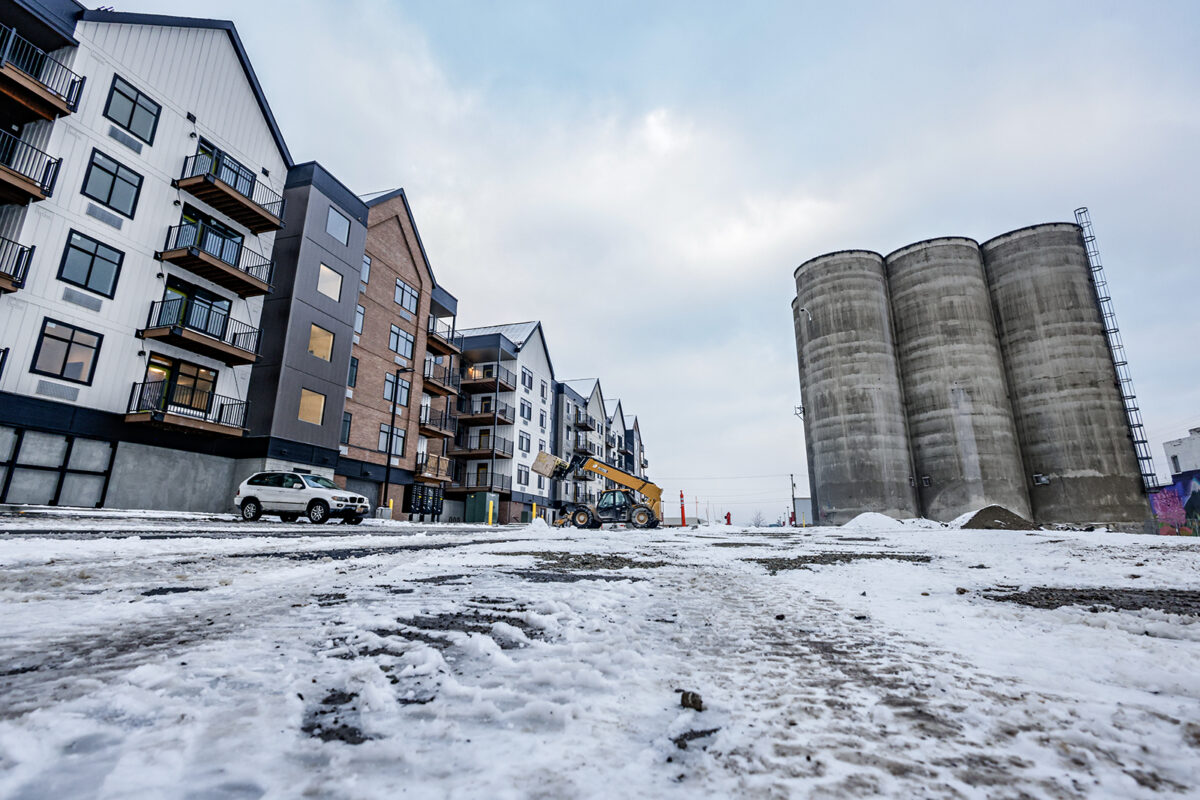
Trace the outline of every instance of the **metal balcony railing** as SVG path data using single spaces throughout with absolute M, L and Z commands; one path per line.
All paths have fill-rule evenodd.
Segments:
M 282 220 L 284 210 L 284 198 L 268 186 L 259 181 L 255 173 L 227 154 L 216 149 L 213 153 L 199 153 L 186 158 L 181 175 L 181 180 L 206 174 L 211 175 L 267 213 Z
M 450 479 L 451 475 L 450 469 L 451 465 L 450 458 L 426 452 L 418 452 L 416 460 L 416 470 L 420 474 L 437 478 Z
M 478 382 L 500 380 L 498 381 L 511 387 L 516 387 L 516 374 L 494 362 L 482 364 L 476 364 L 469 367 L 464 371 L 463 379 Z
M 512 457 L 514 450 L 514 446 L 512 441 L 503 437 L 477 432 L 464 435 L 461 431 L 455 440 L 455 450 L 480 451 L 492 451 Z
M 266 283 L 270 283 L 273 270 L 272 261 L 246 246 L 239 238 L 227 236 L 200 222 L 172 226 L 168 230 L 164 247 L 164 252 L 173 250 L 195 248 L 238 270 Z
M 62 159 L 55 159 L 39 149 L 19 139 L 7 131 L 0 131 L 0 165 L 9 169 L 36 183 L 46 197 L 52 195 Z
M 10 27 L 0 25 L 0 66 L 10 64 L 36 81 L 51 93 L 63 100 L 72 112 L 76 111 L 85 79 L 48 54 L 19 35 Z
M 453 482 L 455 487 L 466 489 L 492 491 L 511 491 L 512 483 L 511 476 L 488 472 L 483 474 L 469 469 L 460 470 L 460 475 L 455 478 Z
M 436 337 L 447 344 L 460 350 L 462 349 L 464 337 L 456 333 L 453 326 L 443 322 L 431 314 L 428 318 L 427 332 L 429 336 Z
M 150 412 L 156 414 L 173 414 L 211 423 L 244 429 L 248 402 L 187 386 L 173 385 L 166 381 L 133 383 L 128 408 L 129 413 Z
M 453 434 L 456 428 L 457 417 L 448 410 L 439 411 L 435 411 L 429 406 L 422 406 L 419 418 L 420 424 L 438 430 L 447 432 Z
M 576 426 L 585 428 L 590 430 L 594 430 L 596 426 L 596 420 L 592 415 L 576 410 L 574 417 L 574 422 Z
M 464 397 L 459 400 L 458 407 L 459 413 L 465 415 L 478 415 L 489 414 L 498 419 L 515 420 L 515 408 L 509 404 L 494 400 L 485 405 L 484 398 L 472 398 Z
M 199 303 L 189 302 L 183 298 L 175 298 L 167 300 L 152 302 L 146 328 L 178 326 L 192 330 L 252 354 L 257 354 L 261 338 L 261 331 L 243 322 L 231 319 L 227 313 Z
M 424 366 L 423 375 L 424 379 L 432 381 L 448 387 L 455 388 L 459 387 L 462 382 L 457 370 L 448 364 L 439 364 L 431 359 L 426 359 Z
M 584 440 L 576 440 L 573 445 L 576 452 L 589 454 L 594 456 L 599 455 L 599 447 L 591 442 Z
M 34 250 L 33 246 L 26 247 L 6 238 L 0 237 L 0 275 L 9 279 L 18 287 L 23 286 Z

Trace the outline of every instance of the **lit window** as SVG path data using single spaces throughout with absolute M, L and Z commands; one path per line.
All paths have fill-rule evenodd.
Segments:
M 333 333 L 314 324 L 310 324 L 310 337 L 308 347 L 308 353 L 322 360 L 331 361 L 331 356 L 334 337 Z
M 342 278 L 341 274 L 322 263 L 319 268 L 317 287 L 318 292 L 328 297 L 336 302 L 340 300 L 340 295 L 342 283 Z
M 350 220 L 344 215 L 332 206 L 329 207 L 327 218 L 327 231 L 331 236 L 344 245 L 348 244 L 350 225 Z
M 301 393 L 298 420 L 317 425 L 322 425 L 326 397 L 322 394 L 302 388 Z

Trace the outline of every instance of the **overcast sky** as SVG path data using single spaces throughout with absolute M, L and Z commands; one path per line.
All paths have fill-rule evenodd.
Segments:
M 790 2 L 351 2 L 208 0 L 203 15 L 234 19 L 296 161 L 317 159 L 360 194 L 405 186 L 438 280 L 460 299 L 460 326 L 542 319 L 558 379 L 600 376 L 604 390 L 640 418 L 653 477 L 675 498 L 681 488 L 744 522 L 760 507 L 772 520 L 787 508 L 789 472 L 808 494 L 801 422 L 792 415 L 799 393 L 790 306 L 795 266 L 830 249 L 867 248 L 883 252 L 941 234 L 984 239 L 1029 224 L 1072 219 L 1076 206 L 1089 205 L 1160 473 L 1167 473 L 1161 443 L 1200 425 L 1200 315 L 1198 301 L 1200 90 L 1200 4 L 1193 2 L 872 3 Z M 129 0 L 115 10 L 201 13 L 166 0 Z

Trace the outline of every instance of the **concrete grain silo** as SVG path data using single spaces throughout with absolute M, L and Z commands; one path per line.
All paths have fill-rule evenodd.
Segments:
M 989 505 L 998 505 L 1031 520 L 1030 504 L 988 285 L 978 244 L 970 238 L 948 237 L 920 242 L 895 251 L 885 258 L 898 357 L 920 507 L 925 517 L 943 522 Z
M 868 251 L 841 251 L 809 260 L 794 271 L 797 294 L 793 307 L 812 500 L 823 524 L 841 524 L 868 510 L 900 518 L 918 517 L 901 386 L 892 331 L 892 322 L 883 257 Z
M 982 250 L 1006 371 L 1034 520 L 1040 523 L 1141 522 L 1149 513 L 1112 358 L 1108 349 L 1092 284 L 1087 253 L 1077 224 L 1050 223 L 1012 231 L 984 243 Z

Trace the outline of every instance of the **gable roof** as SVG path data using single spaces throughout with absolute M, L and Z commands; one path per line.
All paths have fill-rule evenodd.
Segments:
M 431 262 L 425 248 L 409 202 L 405 190 L 401 187 L 376 196 L 364 202 L 368 209 L 380 205 L 398 197 L 402 200 L 409 221 L 416 238 L 420 253 L 433 282 L 432 299 L 452 314 L 457 316 L 457 298 L 444 289 L 438 282 Z
M 540 337 L 553 381 L 554 369 L 547 342 L 540 321 L 527 321 L 493 326 L 486 326 L 459 330 L 458 333 L 464 336 L 475 336 L 499 334 L 515 344 L 518 352 L 526 346 L 536 332 Z
M 221 29 L 227 33 L 273 137 L 287 167 L 295 165 L 233 22 L 228 20 L 223 20 L 100 10 L 84 10 L 78 18 L 82 21 L 116 24 L 149 25 L 168 27 Z

